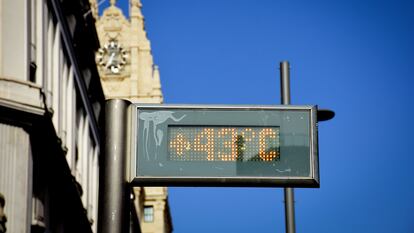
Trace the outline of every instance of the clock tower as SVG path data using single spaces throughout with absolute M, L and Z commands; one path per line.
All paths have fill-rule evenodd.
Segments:
M 92 12 L 97 20 L 96 26 L 101 46 L 96 56 L 96 60 L 104 91 L 106 98 L 118 98 L 127 99 L 133 102 L 148 103 L 162 103 L 163 99 L 160 82 L 160 77 L 158 67 L 153 63 L 153 59 L 151 51 L 150 42 L 147 37 L 144 27 L 144 18 L 141 12 L 142 3 L 138 0 L 130 0 L 129 5 L 130 16 L 129 20 L 125 17 L 121 9 L 115 6 L 115 0 L 110 0 L 110 6 L 104 10 L 102 15 L 98 17 L 96 0 L 91 0 Z

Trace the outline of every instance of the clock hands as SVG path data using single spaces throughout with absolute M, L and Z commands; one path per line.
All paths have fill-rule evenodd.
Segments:
M 110 57 L 109 58 L 107 63 L 105 67 L 106 69 L 110 68 L 108 67 L 111 66 L 114 58 L 115 56 L 115 52 L 112 52 Z

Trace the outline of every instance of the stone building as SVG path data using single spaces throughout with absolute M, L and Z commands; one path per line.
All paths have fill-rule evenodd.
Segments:
M 101 46 L 96 55 L 96 61 L 106 99 L 118 98 L 127 99 L 132 102 L 141 103 L 163 103 L 163 98 L 161 90 L 160 77 L 158 67 L 154 64 L 151 49 L 150 42 L 147 37 L 144 25 L 144 18 L 141 11 L 142 3 L 138 0 L 129 0 L 129 20 L 125 17 L 121 9 L 117 7 L 114 0 L 110 0 L 110 6 L 103 11 L 100 16 L 96 0 L 90 0 L 93 14 L 96 19 L 96 26 Z M 142 233 L 164 233 L 172 232 L 172 224 L 168 202 L 168 197 L 167 188 L 163 187 L 134 187 L 135 207 L 140 224 Z
M 95 27 L 95 23 L 88 0 L 1 0 L 0 5 L 0 191 L 3 195 L 6 203 L 3 211 L 7 216 L 7 232 L 14 233 L 37 232 L 97 232 L 98 199 L 99 161 L 102 136 L 104 95 L 95 61 L 95 54 L 99 47 L 99 42 Z

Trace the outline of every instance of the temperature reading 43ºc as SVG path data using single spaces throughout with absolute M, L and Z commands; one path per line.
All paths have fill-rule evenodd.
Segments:
M 168 129 L 168 142 L 169 160 L 176 161 L 274 161 L 280 159 L 280 127 L 229 127 L 213 126 L 209 127 L 203 126 L 170 126 Z

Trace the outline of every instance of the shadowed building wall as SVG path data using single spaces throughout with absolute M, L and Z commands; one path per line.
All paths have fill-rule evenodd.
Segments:
M 98 203 L 99 157 L 101 149 L 102 108 L 105 100 L 95 61 L 95 53 L 99 47 L 94 18 L 89 14 L 90 8 L 88 0 L 1 0 L 0 5 L 0 191 L 4 196 L 7 203 L 3 211 L 7 214 L 7 232 L 15 233 L 36 232 L 96 232 Z

